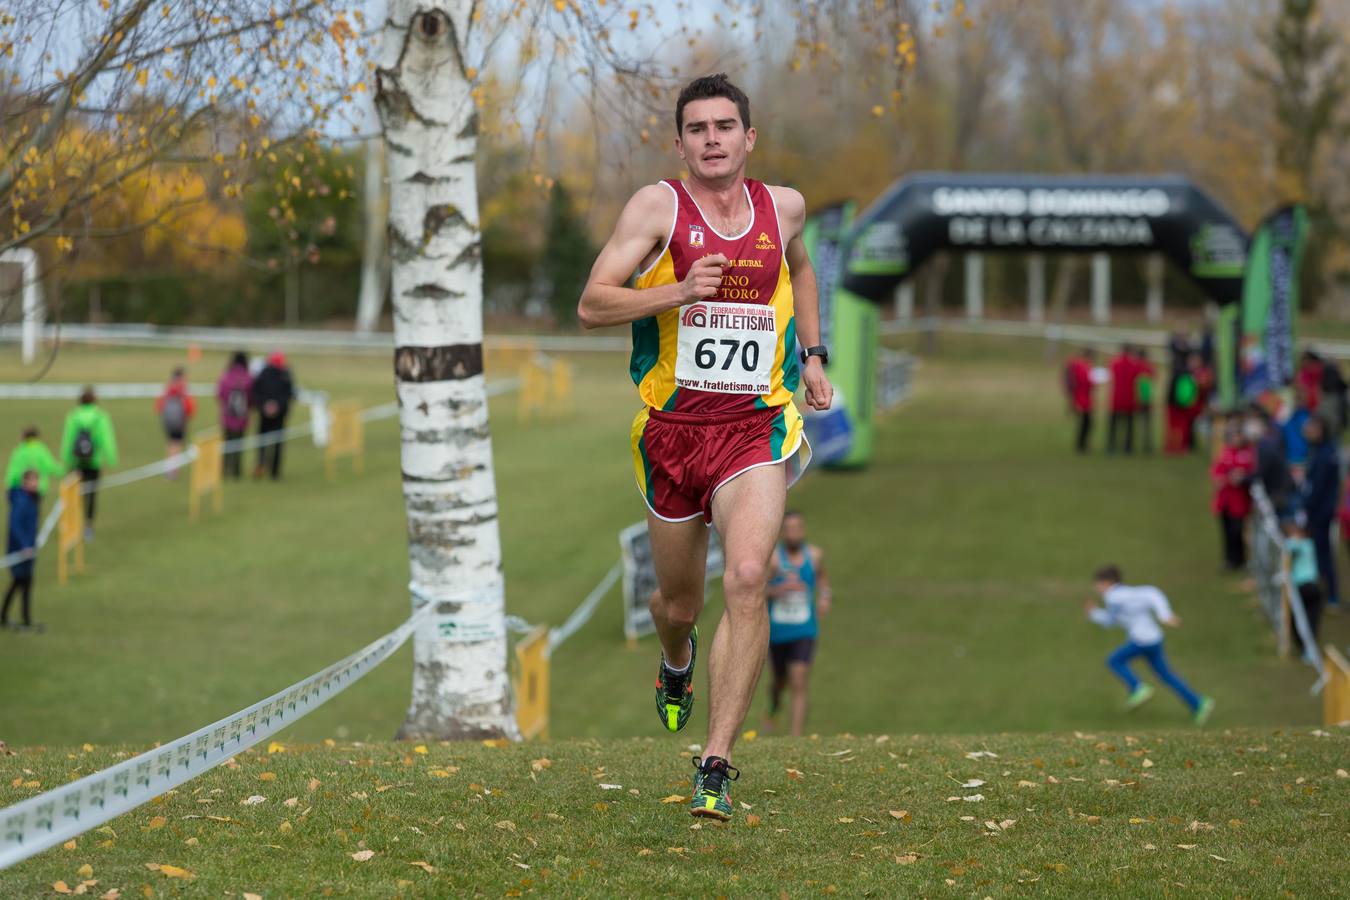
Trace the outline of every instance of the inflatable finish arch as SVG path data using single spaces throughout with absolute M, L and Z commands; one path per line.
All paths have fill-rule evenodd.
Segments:
M 1160 253 L 1171 259 L 1210 297 L 1222 305 L 1240 300 L 1249 238 L 1232 216 L 1192 182 L 1179 176 L 1045 176 L 1016 174 L 920 173 L 900 180 L 857 218 L 838 248 L 842 263 L 822 317 L 831 346 L 831 376 L 844 395 L 853 434 L 852 449 L 837 464 L 860 465 L 870 457 L 872 439 L 871 408 L 879 319 L 877 304 L 890 302 L 899 283 L 915 272 L 926 259 L 941 251 L 1044 253 Z

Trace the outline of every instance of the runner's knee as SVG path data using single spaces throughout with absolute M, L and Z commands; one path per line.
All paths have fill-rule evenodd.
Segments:
M 729 599 L 733 595 L 753 595 L 757 601 L 761 600 L 768 576 L 768 567 L 764 561 L 754 560 L 740 560 L 733 564 L 728 564 L 724 576 L 724 585 Z

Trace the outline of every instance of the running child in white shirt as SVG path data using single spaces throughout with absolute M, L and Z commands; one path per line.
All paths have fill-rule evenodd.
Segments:
M 1214 699 L 1198 695 L 1169 667 L 1163 651 L 1163 625 L 1178 627 L 1182 621 L 1173 612 L 1165 595 L 1157 587 L 1124 585 L 1119 567 L 1108 564 L 1094 574 L 1094 586 L 1102 599 L 1103 607 L 1089 601 L 1084 607 L 1089 620 L 1103 627 L 1123 627 L 1127 635 L 1127 641 L 1107 658 L 1107 665 L 1125 684 L 1128 691 L 1127 710 L 1136 709 L 1153 697 L 1154 688 L 1136 678 L 1128 664 L 1137 657 L 1144 657 L 1160 679 L 1175 692 L 1190 709 L 1196 725 L 1204 725 L 1214 708 Z

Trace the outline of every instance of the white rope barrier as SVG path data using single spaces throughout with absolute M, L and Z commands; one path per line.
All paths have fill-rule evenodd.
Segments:
M 389 657 L 403 645 L 431 606 L 423 606 L 394 630 L 347 657 L 269 697 L 176 740 L 136 756 L 97 773 L 0 810 L 0 870 L 11 866 L 119 816 L 203 773 L 288 726 L 345 689 Z
M 603 578 L 560 627 L 550 632 L 548 649 L 551 654 L 590 620 L 599 604 L 623 574 L 623 562 L 615 563 Z

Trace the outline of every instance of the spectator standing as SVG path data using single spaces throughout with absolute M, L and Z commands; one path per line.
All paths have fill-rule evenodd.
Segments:
M 94 532 L 93 527 L 96 509 L 97 487 L 101 472 L 106 468 L 117 467 L 118 455 L 112 420 L 108 413 L 97 405 L 97 396 L 92 386 L 86 386 L 79 397 L 77 407 L 66 416 L 62 445 L 62 459 L 68 470 L 78 469 L 81 477 L 85 508 L 85 540 L 92 540 Z
M 1140 444 L 1143 452 L 1150 455 L 1153 451 L 1152 433 L 1154 380 L 1156 372 L 1143 348 L 1135 347 L 1133 356 L 1135 365 L 1135 415 L 1140 426 Z
M 1290 520 L 1284 525 L 1285 536 L 1284 547 L 1290 558 L 1290 580 L 1299 594 L 1313 639 L 1316 647 L 1323 599 L 1320 587 L 1316 550 L 1306 531 Z M 1304 651 L 1302 635 L 1295 629 L 1295 638 L 1300 650 Z
M 1347 408 L 1347 385 L 1339 364 L 1333 359 L 1322 359 L 1319 409 L 1326 421 L 1332 437 L 1338 439 L 1344 433 L 1350 412 Z
M 1324 365 L 1319 356 L 1313 350 L 1305 350 L 1301 358 L 1300 365 L 1295 376 L 1296 383 L 1304 388 L 1307 409 L 1311 412 L 1318 412 L 1320 408 L 1321 390 Z
M 1167 407 L 1167 421 L 1164 448 L 1165 453 L 1174 454 L 1187 452 L 1193 449 L 1194 443 L 1193 424 L 1201 408 L 1201 389 L 1193 361 L 1198 360 L 1198 354 L 1191 354 L 1179 368 L 1174 369 L 1168 388 Z
M 1128 454 L 1133 453 L 1133 425 L 1136 403 L 1137 362 L 1129 345 L 1125 345 L 1110 364 L 1111 385 L 1110 416 L 1108 431 L 1107 453 L 1116 452 L 1118 430 L 1123 432 L 1123 451 Z
M 190 392 L 184 369 L 177 366 L 172 372 L 168 383 L 156 402 L 156 410 L 167 439 L 166 458 L 172 459 L 182 453 L 188 427 L 196 409 L 196 403 Z M 178 466 L 175 462 L 165 473 L 169 481 L 177 478 Z
M 251 410 L 253 406 L 252 394 L 253 378 L 249 370 L 247 355 L 242 351 L 236 351 L 217 383 L 216 394 L 220 410 L 221 426 L 227 445 L 242 438 L 247 432 Z M 223 475 L 236 479 L 241 477 L 242 450 L 237 449 L 227 449 L 223 457 Z
M 1092 424 L 1092 416 L 1094 388 L 1092 372 L 1095 360 L 1095 351 L 1091 348 L 1083 348 L 1067 362 L 1065 369 L 1065 387 L 1070 410 L 1077 419 L 1078 426 L 1077 430 L 1076 447 L 1078 453 L 1085 453 L 1088 449 Z
M 1240 570 L 1246 565 L 1246 553 L 1243 524 L 1253 508 L 1248 483 L 1256 468 L 1254 453 L 1241 429 L 1235 422 L 1225 431 L 1223 447 L 1211 470 L 1211 480 L 1214 487 L 1212 510 L 1219 520 L 1222 538 L 1224 565 L 1230 571 Z
M 1339 451 L 1322 416 L 1314 414 L 1304 425 L 1304 435 L 1309 447 L 1307 465 L 1302 485 L 1302 496 L 1308 531 L 1316 552 L 1318 571 L 1325 589 L 1324 594 L 1328 606 L 1339 607 L 1337 564 L 1331 546 L 1331 529 L 1336 516 L 1341 484 Z
M 266 364 L 254 380 L 252 386 L 253 405 L 259 410 L 259 437 L 266 440 L 268 435 L 272 435 L 274 439 L 260 446 L 257 464 L 254 473 L 255 479 L 263 477 L 264 472 L 269 472 L 273 481 L 280 478 L 282 452 L 282 442 L 276 433 L 283 430 L 295 393 L 292 375 L 283 352 L 275 351 L 269 357 Z
M 20 441 L 10 455 L 6 472 L 6 490 L 19 487 L 25 474 L 31 470 L 37 474 L 39 499 L 45 495 L 52 477 L 59 477 L 65 472 L 63 468 L 40 438 L 37 427 L 29 425 L 22 430 Z
M 1295 473 L 1301 472 L 1307 461 L 1308 449 L 1308 442 L 1304 434 L 1304 427 L 1312 414 L 1310 392 L 1301 381 L 1295 384 L 1294 392 L 1295 400 L 1293 409 L 1281 425 L 1281 432 L 1285 458 Z
M 27 551 L 28 556 L 11 564 L 10 571 L 12 580 L 6 592 L 0 614 L 0 627 L 8 628 L 11 603 L 16 595 L 21 595 L 23 630 L 41 630 L 41 626 L 34 626 L 31 615 L 31 596 L 37 533 L 39 512 L 39 472 L 31 469 L 21 473 L 19 485 L 8 489 L 9 513 L 7 544 L 7 555 Z
M 1285 456 L 1280 432 L 1275 429 L 1267 411 L 1257 407 L 1248 416 L 1243 426 L 1245 435 L 1253 447 L 1256 458 L 1255 480 L 1261 484 L 1271 503 L 1276 516 L 1281 519 L 1291 517 L 1298 508 L 1298 497 L 1295 483 Z

